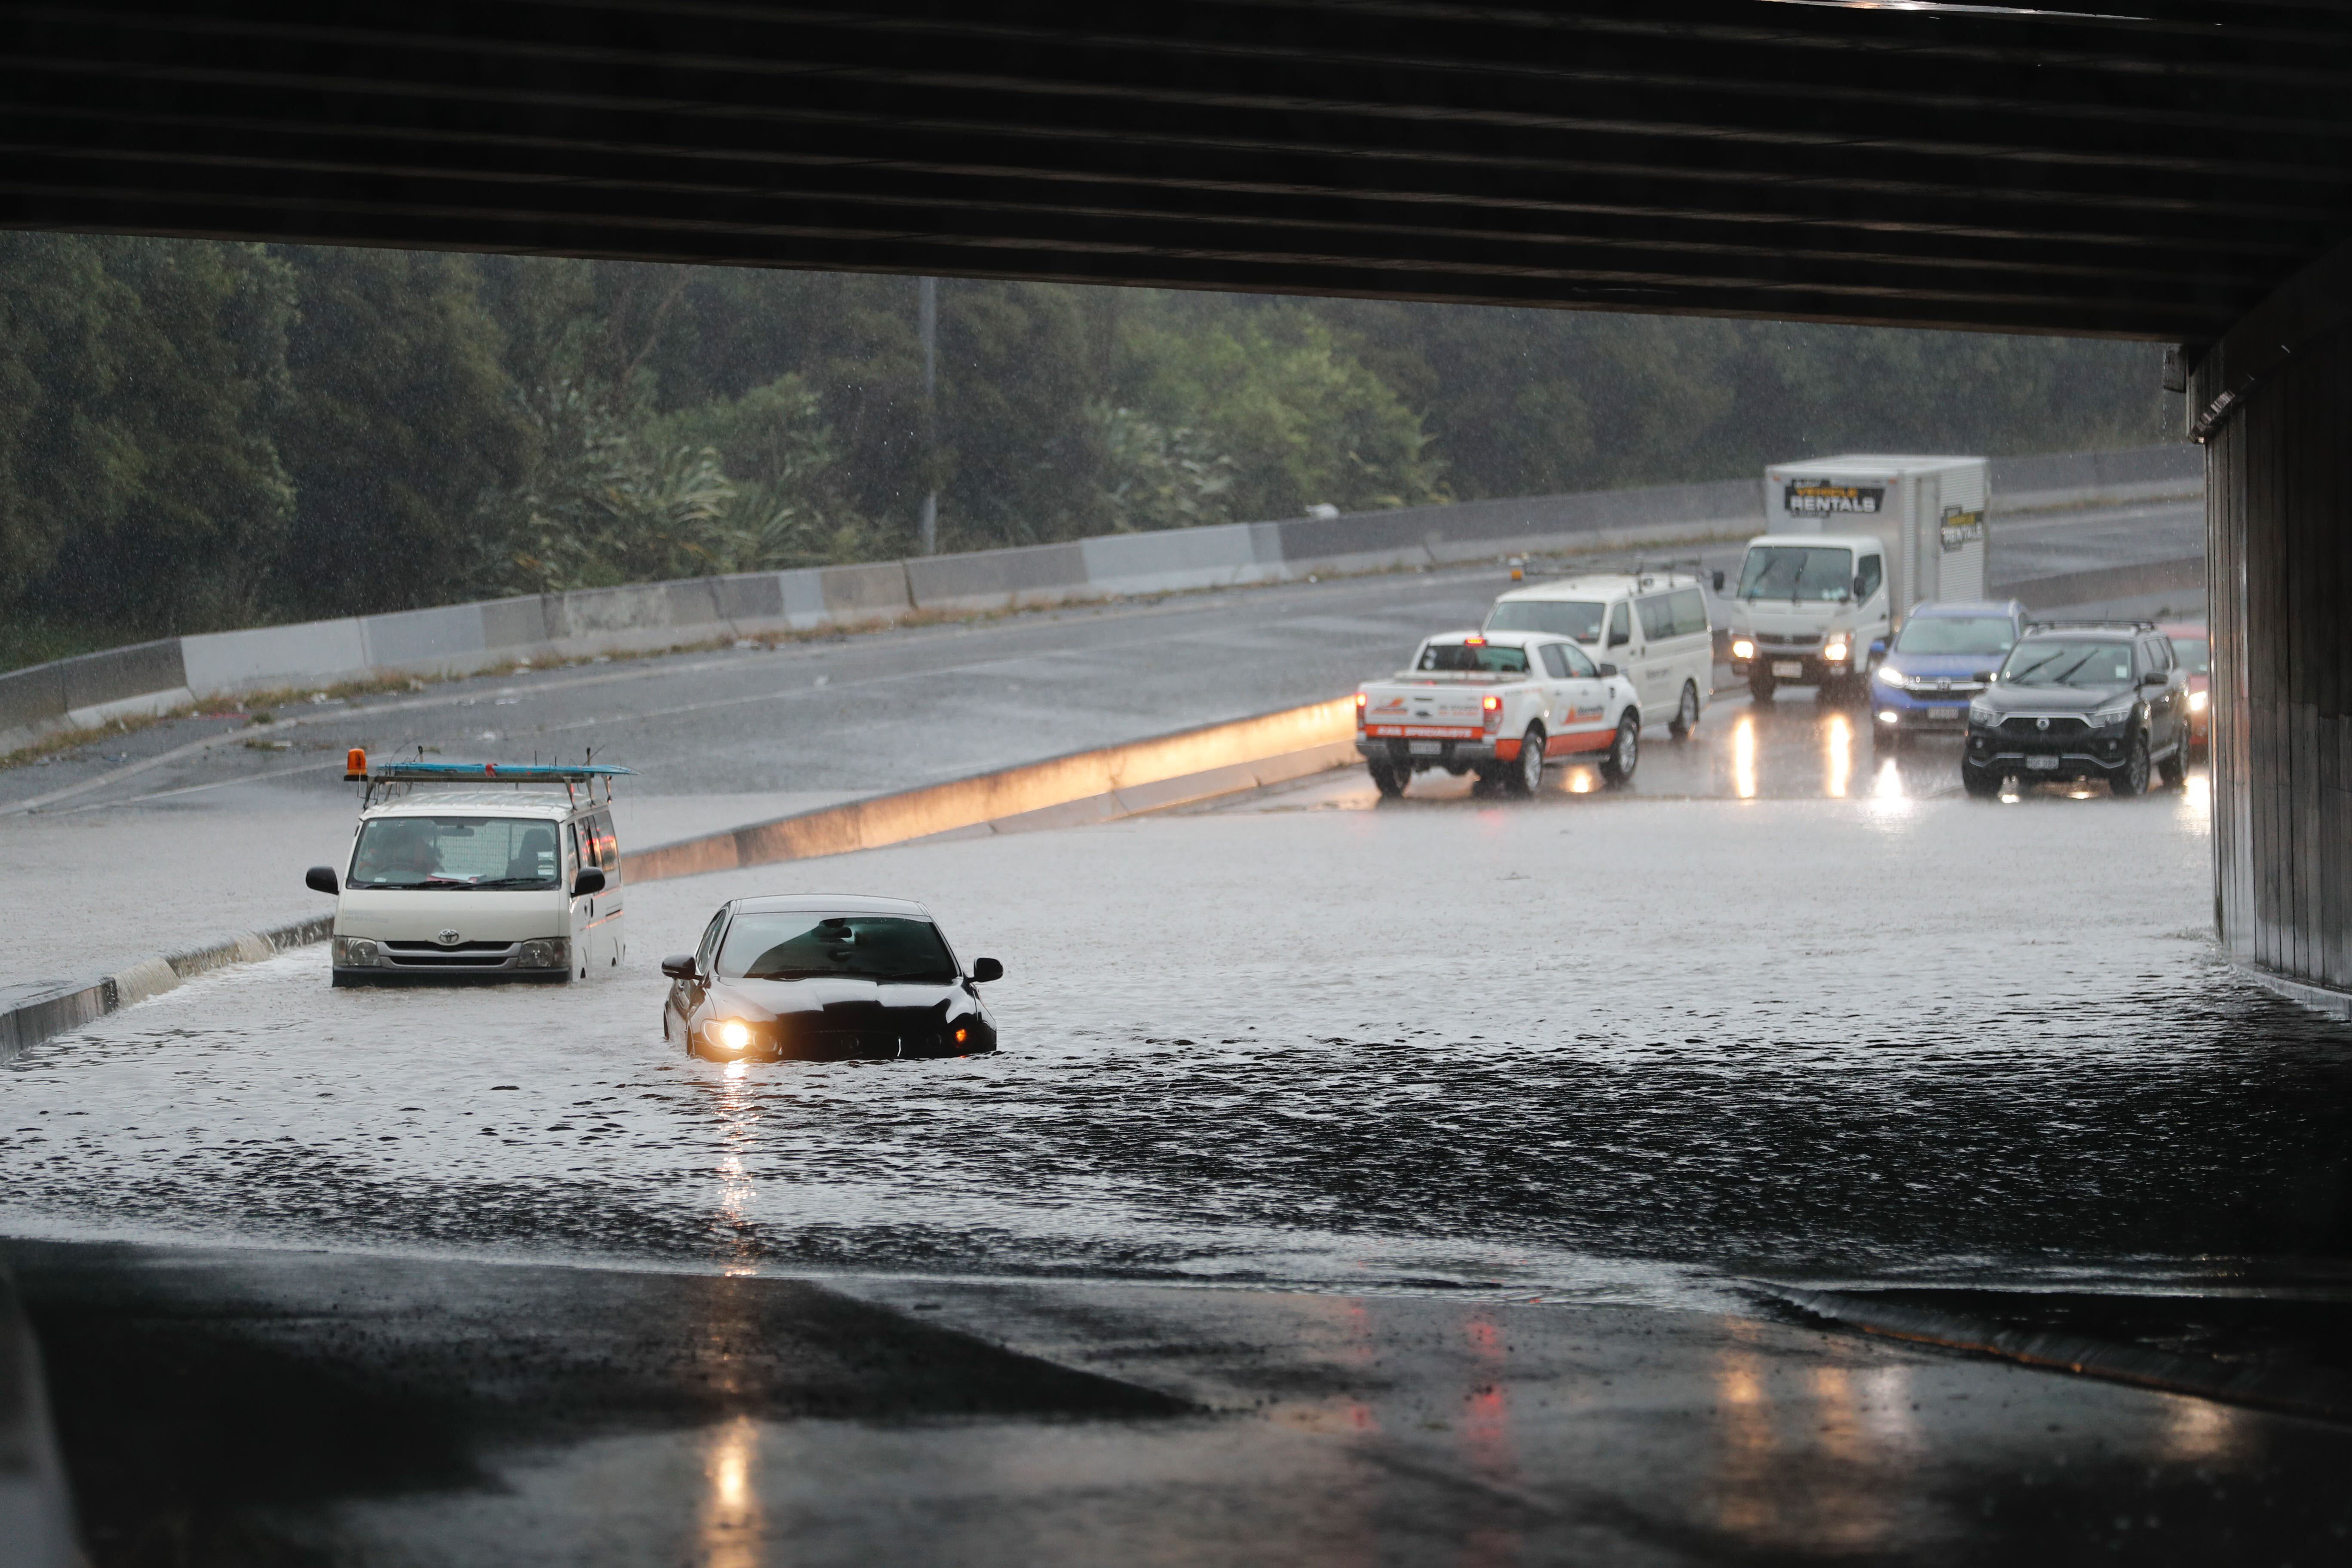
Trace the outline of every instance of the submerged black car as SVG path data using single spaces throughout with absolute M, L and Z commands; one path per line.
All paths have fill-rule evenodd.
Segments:
M 662 1014 L 665 1040 L 683 1042 L 689 1054 L 718 1060 L 831 1060 L 950 1057 L 994 1051 L 997 1034 L 975 987 L 1003 973 L 998 961 L 981 957 L 967 973 L 924 906 L 906 900 L 869 897 L 780 896 L 731 900 L 714 915 L 696 952 L 667 958 L 661 967 L 672 983 Z
M 1992 683 L 1971 701 L 1961 771 L 1963 786 L 1971 796 L 1993 796 L 2009 776 L 2029 783 L 2089 779 L 2105 780 L 2119 796 L 2144 794 L 2155 769 L 2168 785 L 2178 785 L 2185 775 L 2189 730 L 2187 676 L 2179 667 L 2170 642 L 2151 622 L 2031 626 L 2010 652 Z

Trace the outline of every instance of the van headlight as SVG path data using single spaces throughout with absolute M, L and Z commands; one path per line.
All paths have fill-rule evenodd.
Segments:
M 522 943 L 517 961 L 517 967 L 521 969 L 561 970 L 569 968 L 571 961 L 570 942 L 568 937 L 528 940 Z
M 1845 641 L 1841 639 L 1831 641 L 1824 646 L 1822 657 L 1826 662 L 1842 662 L 1848 657 L 1849 646 Z
M 378 943 L 372 940 L 343 937 L 335 937 L 332 941 L 332 965 L 339 968 L 373 967 L 380 964 L 380 951 Z
M 1733 658 L 1741 660 L 1748 660 L 1753 658 L 1755 654 L 1755 646 L 1752 640 L 1747 637 L 1737 637 L 1730 643 L 1730 650 Z

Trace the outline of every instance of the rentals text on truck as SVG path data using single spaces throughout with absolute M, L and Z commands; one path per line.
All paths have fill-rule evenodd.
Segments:
M 1612 663 L 1597 663 L 1570 637 L 1535 632 L 1450 632 L 1423 642 L 1409 668 L 1387 680 L 1368 682 L 1357 692 L 1358 750 L 1382 796 L 1401 795 L 1413 773 L 1439 767 L 1457 776 L 1475 771 L 1482 781 L 1526 795 L 1539 788 L 1548 760 L 1579 756 L 1596 759 L 1603 782 L 1614 788 L 1630 782 L 1638 762 L 1642 719 L 1633 682 Z
M 1733 595 L 1730 631 L 1733 674 L 1747 679 L 1757 701 L 1769 700 L 1780 684 L 1812 685 L 1829 698 L 1859 695 L 1911 606 L 1927 600 L 1982 600 L 1987 582 L 1987 462 L 1982 458 L 1851 454 L 1767 468 L 1764 483 L 1768 532 L 1749 541 Z

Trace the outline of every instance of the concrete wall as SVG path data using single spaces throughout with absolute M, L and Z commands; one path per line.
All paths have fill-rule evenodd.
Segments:
M 2207 447 L 2208 603 L 2214 657 L 2210 729 L 2216 927 L 2224 947 L 2259 977 L 2277 977 L 2289 994 L 2341 1010 L 2352 987 L 2352 638 L 2345 635 L 2346 607 L 2352 599 L 2352 262 L 2347 245 L 2293 280 L 2209 350 L 2189 380 L 2189 409 Z
M 894 619 L 914 611 L 967 612 L 1458 563 L 1517 553 L 1604 549 L 1745 535 L 1762 525 L 1759 481 L 1737 479 L 1101 537 L 1062 543 L 887 563 L 629 585 L 174 638 L 0 675 L 0 752 L 52 731 L 227 696 L 394 676 L 455 676 L 514 663 L 650 651 L 728 638 Z M 2139 488 L 2189 483 L 2181 447 L 1996 460 L 1993 484 L 2029 487 L 2020 493 L 2113 499 Z

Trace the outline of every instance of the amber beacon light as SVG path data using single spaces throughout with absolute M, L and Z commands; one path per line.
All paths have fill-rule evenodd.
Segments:
M 366 773 L 367 757 L 363 748 L 353 747 L 347 752 L 346 781 L 364 779 Z

